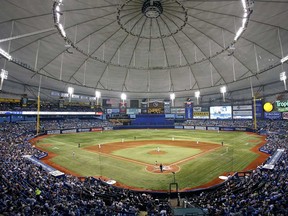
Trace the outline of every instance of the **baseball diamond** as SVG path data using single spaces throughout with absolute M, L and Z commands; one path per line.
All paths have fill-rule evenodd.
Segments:
M 169 183 L 172 181 L 172 172 L 175 172 L 180 189 L 183 191 L 198 187 L 208 186 L 221 182 L 218 176 L 238 171 L 251 169 L 262 163 L 269 156 L 258 151 L 257 147 L 263 145 L 264 137 L 255 134 L 244 132 L 227 132 L 205 131 L 169 130 L 164 129 L 158 130 L 149 129 L 137 130 L 125 130 L 81 133 L 77 134 L 53 135 L 38 138 L 36 147 L 49 152 L 49 157 L 43 159 L 44 162 L 62 171 L 78 176 L 94 176 L 103 179 L 111 179 L 115 180 L 118 186 L 142 190 L 156 190 L 163 191 L 168 190 Z M 163 172 L 160 171 L 160 164 L 163 164 Z M 81 143 L 81 148 L 78 148 L 78 143 Z M 222 147 L 222 140 L 226 143 Z M 72 152 L 75 152 L 75 156 L 72 156 Z M 174 141 L 170 138 L 174 136 Z

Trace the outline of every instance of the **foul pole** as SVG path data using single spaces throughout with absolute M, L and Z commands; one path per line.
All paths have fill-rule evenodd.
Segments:
M 257 130 L 257 122 L 256 107 L 256 98 L 257 97 L 253 96 L 253 104 L 254 110 L 253 108 L 254 111 L 253 113 L 254 119 L 253 123 L 254 121 L 254 129 Z
M 42 75 L 40 75 L 39 86 L 38 90 L 37 105 L 37 121 L 36 128 L 36 132 L 37 136 L 39 134 L 40 126 L 40 93 L 41 87 Z

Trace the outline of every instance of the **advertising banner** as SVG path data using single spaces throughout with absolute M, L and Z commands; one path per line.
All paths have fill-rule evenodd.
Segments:
M 47 135 L 54 134 L 59 134 L 62 132 L 59 130 L 48 130 L 47 133 Z
M 165 118 L 168 119 L 175 119 L 175 114 L 165 114 Z
M 185 118 L 188 119 L 192 119 L 193 117 L 193 102 L 186 102 L 185 105 Z
M 107 130 L 113 130 L 113 127 L 104 127 L 103 129 L 106 131 Z
M 0 102 L 7 103 L 20 103 L 20 99 L 16 99 L 4 98 L 0 98 Z
M 195 130 L 206 130 L 206 127 L 204 126 L 195 126 Z
M 193 118 L 196 119 L 209 119 L 209 112 L 204 112 L 194 111 L 193 114 Z
M 126 114 L 127 104 L 126 102 L 122 103 L 124 102 L 120 102 L 119 105 L 119 112 L 122 114 Z
M 131 115 L 132 115 L 135 114 L 133 115 L 141 113 L 141 109 L 135 108 L 128 108 L 126 112 L 126 114 Z
M 91 128 L 91 130 L 92 132 L 101 131 L 103 130 L 102 127 L 98 127 L 100 128 Z
M 64 134 L 72 133 L 76 133 L 78 131 L 75 129 L 70 129 L 66 130 L 62 130 L 61 133 Z
M 261 99 L 257 99 L 255 103 L 256 103 L 256 118 L 259 119 L 263 118 L 263 104 Z M 252 113 L 254 113 L 254 106 L 253 104 L 252 108 L 253 107 L 252 111 L 253 111 Z M 253 100 L 252 103 L 254 104 Z M 254 114 L 253 117 L 254 119 Z
M 235 131 L 247 131 L 247 128 L 243 127 L 235 127 Z
M 267 119 L 273 119 L 273 120 L 277 119 L 281 119 L 282 117 L 281 113 L 279 112 L 264 112 L 264 118 Z
M 283 112 L 282 115 L 283 120 L 284 119 L 288 119 L 288 112 Z
M 171 106 L 170 101 L 168 102 L 164 102 L 164 113 L 166 114 L 167 113 L 171 113 Z
M 90 132 L 90 128 L 81 128 L 77 130 L 79 131 L 77 132 Z
M 178 114 L 185 114 L 185 108 L 171 108 L 171 113 Z
M 220 130 L 223 131 L 234 131 L 235 129 L 236 128 L 228 127 L 220 127 Z
M 141 102 L 141 113 L 143 114 L 147 114 L 148 112 L 148 102 Z
M 184 129 L 190 130 L 194 130 L 194 126 L 192 126 L 186 125 L 188 126 L 184 126 Z
M 249 110 L 244 111 L 240 110 L 242 111 L 233 111 L 233 119 L 252 119 L 252 110 L 247 111 Z
M 288 112 L 288 100 L 286 101 L 276 101 L 274 102 L 274 106 L 276 109 L 276 111 L 281 112 Z
M 252 110 L 252 105 L 240 105 L 238 106 L 233 106 L 233 110 Z
M 214 106 L 210 107 L 210 119 L 232 119 L 232 111 L 231 106 Z
M 207 130 L 214 130 L 218 131 L 219 129 L 219 127 L 209 126 L 208 125 Z

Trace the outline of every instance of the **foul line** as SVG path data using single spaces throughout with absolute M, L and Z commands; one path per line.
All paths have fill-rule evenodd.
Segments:
M 99 154 L 104 156 L 109 157 L 126 161 L 134 163 L 141 165 L 148 166 L 153 166 L 153 164 L 151 164 L 139 161 L 124 157 L 120 156 L 118 156 L 111 154 L 100 152 L 96 152 Z M 214 148 L 197 154 L 190 157 L 188 157 L 183 159 L 170 164 L 167 164 L 167 166 L 171 166 L 178 165 L 185 162 L 189 161 L 200 156 L 208 153 L 209 152 L 214 151 L 219 148 L 221 148 L 221 146 Z

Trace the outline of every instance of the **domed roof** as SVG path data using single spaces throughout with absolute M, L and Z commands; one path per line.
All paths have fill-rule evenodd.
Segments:
M 4 81 L 2 92 L 20 94 L 24 92 L 36 96 L 41 75 L 41 92 L 50 98 L 52 92 L 67 92 L 67 86 L 73 86 L 76 94 L 93 96 L 96 89 L 102 92 L 103 97 L 119 97 L 122 92 L 126 92 L 129 98 L 168 97 L 170 92 L 175 92 L 176 97 L 193 97 L 195 91 L 199 90 L 204 99 L 222 97 L 219 90 L 222 85 L 227 86 L 228 98 L 235 100 L 251 97 L 251 85 L 254 92 L 264 95 L 276 94 L 284 91 L 283 83 L 280 82 L 279 74 L 287 69 L 287 62 L 282 64 L 281 59 L 288 55 L 288 2 L 284 0 L 216 0 L 212 1 L 186 0 L 66 0 L 49 1 L 25 0 L 17 1 L 10 0 L 1 2 L 0 26 L 1 38 L 0 48 L 12 56 L 12 61 L 5 61 L 3 56 L 0 60 L 0 65 L 9 72 L 8 79 Z

